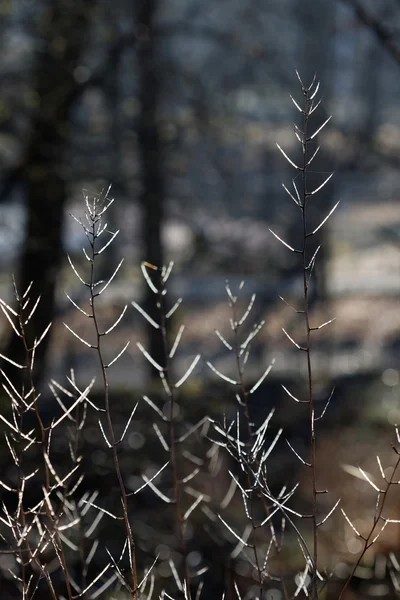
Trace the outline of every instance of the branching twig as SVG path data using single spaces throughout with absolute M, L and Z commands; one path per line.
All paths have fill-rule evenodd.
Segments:
M 308 242 L 328 220 L 335 210 L 339 203 L 335 205 L 318 226 L 310 230 L 308 217 L 309 199 L 321 190 L 329 181 L 333 174 L 329 175 L 324 181 L 313 190 L 309 190 L 307 176 L 310 165 L 319 149 L 319 145 L 310 158 L 310 145 L 316 137 L 329 121 L 331 117 L 328 117 L 318 129 L 312 133 L 309 132 L 309 119 L 319 104 L 316 98 L 319 88 L 315 75 L 310 87 L 304 85 L 298 72 L 296 71 L 301 87 L 304 100 L 302 107 L 292 98 L 293 103 L 302 115 L 303 119 L 302 128 L 295 126 L 295 135 L 302 148 L 302 161 L 300 166 L 296 165 L 277 144 L 278 148 L 289 163 L 299 171 L 298 175 L 301 179 L 301 186 L 297 186 L 294 179 L 295 196 L 285 188 L 301 212 L 302 234 L 302 248 L 296 252 L 301 253 L 303 281 L 303 303 L 302 310 L 296 312 L 303 315 L 305 327 L 305 344 L 298 343 L 284 330 L 285 334 L 297 349 L 305 352 L 307 367 L 307 385 L 308 389 L 307 400 L 309 412 L 310 436 L 310 461 L 305 461 L 292 449 L 302 464 L 311 469 L 312 489 L 312 512 L 311 516 L 313 535 L 313 542 L 312 563 L 308 562 L 311 578 L 311 595 L 314 600 L 318 599 L 318 539 L 317 500 L 318 495 L 317 484 L 317 459 L 316 452 L 315 411 L 311 354 L 311 333 L 329 324 L 332 320 L 315 327 L 311 327 L 310 318 L 309 295 L 312 274 L 319 246 L 309 257 L 310 252 Z M 292 251 L 294 249 L 274 234 L 276 238 Z
M 85 215 L 88 225 L 83 224 L 80 220 L 76 219 L 83 228 L 89 243 L 90 249 L 89 255 L 84 249 L 84 254 L 90 266 L 89 282 L 85 282 L 70 259 L 71 267 L 79 279 L 89 290 L 89 303 L 90 309 L 87 316 L 93 321 L 95 332 L 95 344 L 89 344 L 68 327 L 73 334 L 84 343 L 95 349 L 98 356 L 103 381 L 104 397 L 104 411 L 106 422 L 106 443 L 111 448 L 114 466 L 120 490 L 123 516 L 128 544 L 128 550 L 130 565 L 131 581 L 129 588 L 132 600 L 138 600 L 138 587 L 136 563 L 136 552 L 134 539 L 129 518 L 128 498 L 118 456 L 117 443 L 111 414 L 107 368 L 121 355 L 123 351 L 119 353 L 115 359 L 108 363 L 104 360 L 102 340 L 116 325 L 120 318 L 109 328 L 105 331 L 101 331 L 97 313 L 97 299 L 105 290 L 114 278 L 122 263 L 122 260 L 107 281 L 97 281 L 95 275 L 95 267 L 96 257 L 103 252 L 119 233 L 107 231 L 107 223 L 103 224 L 103 217 L 113 200 L 108 199 L 108 189 L 104 197 L 95 195 L 90 199 L 88 194 L 84 192 L 86 211 Z M 99 240 L 105 232 L 109 233 L 109 239 L 101 246 Z
M 203 494 L 198 494 L 194 503 L 184 512 L 182 498 L 185 487 L 185 483 L 197 475 L 198 468 L 187 477 L 183 478 L 178 462 L 177 446 L 193 433 L 203 424 L 204 420 L 193 426 L 184 434 L 178 438 L 176 431 L 176 391 L 186 380 L 191 374 L 201 355 L 196 356 L 185 373 L 178 381 L 174 381 L 172 371 L 172 362 L 181 340 L 184 329 L 183 324 L 179 329 L 174 341 L 171 345 L 169 341 L 168 320 L 182 300 L 178 301 L 171 310 L 167 309 L 165 300 L 167 293 L 166 283 L 172 271 L 173 263 L 161 269 L 145 261 L 142 265 L 142 272 L 147 284 L 155 295 L 159 315 L 158 322 L 151 318 L 136 302 L 132 302 L 133 306 L 155 329 L 160 330 L 164 360 L 163 364 L 157 363 L 151 355 L 138 343 L 139 348 L 145 357 L 159 373 L 169 405 L 169 414 L 165 416 L 155 403 L 148 398 L 144 398 L 162 420 L 168 422 L 168 444 L 156 422 L 153 426 L 163 448 L 169 455 L 169 461 L 171 468 L 173 499 L 168 498 L 153 484 L 146 477 L 145 481 L 158 496 L 168 503 L 175 503 L 175 508 L 180 550 L 183 564 L 182 575 L 183 586 L 174 563 L 170 564 L 178 589 L 184 592 L 186 600 L 191 599 L 191 578 L 187 556 L 187 551 L 185 537 L 186 522 L 192 512 L 203 500 Z M 149 273 L 148 268 L 155 274 L 152 278 Z M 136 493 L 145 487 L 143 485 Z

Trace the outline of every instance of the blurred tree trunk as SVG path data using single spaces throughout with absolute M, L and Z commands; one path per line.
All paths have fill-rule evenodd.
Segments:
M 39 337 L 54 316 L 56 284 L 63 253 L 62 240 L 63 215 L 67 196 L 66 184 L 62 170 L 64 151 L 69 132 L 69 115 L 76 85 L 74 74 L 85 46 L 93 1 L 53 0 L 43 10 L 39 35 L 44 41 L 37 53 L 33 89 L 38 106 L 32 122 L 30 136 L 19 170 L 19 177 L 24 186 L 27 214 L 27 227 L 17 281 L 19 292 L 23 293 L 31 281 L 35 282 L 31 291 L 32 302 L 40 294 L 41 300 L 28 326 L 28 341 L 31 345 L 34 339 Z M 42 381 L 45 371 L 45 361 L 49 340 L 47 335 L 36 352 L 36 370 L 37 382 Z M 7 356 L 22 364 L 25 358 L 20 340 L 13 335 L 8 343 Z
M 367 154 L 373 153 L 374 144 L 381 117 L 380 110 L 381 92 L 383 80 L 383 70 L 382 65 L 383 53 L 380 48 L 377 48 L 375 39 L 370 35 L 366 40 L 358 42 L 361 47 L 356 48 L 358 57 L 357 66 L 354 72 L 355 86 L 359 96 L 363 101 L 362 119 L 358 125 L 359 139 L 357 155 L 355 162 L 359 162 L 359 158 L 362 153 Z M 374 85 L 371 85 L 371 81 L 374 81 Z
M 162 152 L 162 145 L 157 118 L 160 94 L 160 75 L 157 69 L 157 54 L 155 34 L 155 18 L 158 5 L 157 0 L 141 0 L 136 8 L 137 52 L 139 67 L 139 98 L 141 109 L 137 132 L 139 153 L 141 164 L 141 179 L 142 187 L 140 200 L 143 218 L 142 232 L 144 243 L 143 259 L 161 268 L 164 262 L 164 258 L 161 235 L 164 212 L 164 203 L 166 194 Z M 165 359 L 159 333 L 150 324 L 148 328 L 149 351 L 151 355 L 159 364 L 164 365 Z M 157 321 L 159 320 L 158 311 L 155 305 L 155 295 L 146 287 L 145 310 Z

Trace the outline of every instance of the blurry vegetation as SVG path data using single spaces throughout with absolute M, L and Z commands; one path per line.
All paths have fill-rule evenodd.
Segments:
M 393 425 L 399 422 L 400 293 L 400 126 L 398 107 L 400 88 L 400 7 L 397 0 L 332 0 L 209 1 L 43 0 L 0 0 L 0 296 L 16 311 L 11 273 L 20 292 L 34 282 L 29 297 L 42 299 L 23 332 L 30 348 L 52 320 L 51 331 L 38 346 L 32 373 L 46 427 L 61 415 L 47 386 L 53 378 L 66 387 L 65 377 L 73 367 L 78 389 L 82 392 L 96 374 L 90 397 L 97 406 L 103 400 L 97 357 L 62 327 L 66 321 L 82 338 L 92 340 L 93 328 L 74 311 L 63 294 L 64 288 L 80 307 L 87 291 L 75 278 L 63 256 L 68 252 L 79 273 L 88 266 L 80 251 L 87 237 L 68 217 L 68 212 L 83 218 L 81 189 L 90 197 L 113 184 L 111 195 L 118 200 L 108 211 L 108 230 L 122 232 L 97 260 L 98 277 L 106 281 L 122 256 L 126 259 L 98 309 L 101 323 L 113 323 L 127 303 L 130 308 L 106 345 L 110 361 L 130 339 L 133 343 L 109 372 L 116 432 L 120 435 L 133 406 L 145 393 L 157 404 L 168 409 L 158 377 L 136 346 L 138 340 L 158 364 L 165 367 L 165 350 L 158 331 L 129 305 L 134 299 L 155 322 L 160 316 L 153 291 L 141 281 L 140 262 L 159 265 L 175 262 L 168 298 L 185 300 L 168 325 L 171 344 L 184 320 L 186 327 L 173 369 L 182 376 L 199 351 L 204 355 L 176 401 L 178 430 L 208 414 L 215 420 L 236 418 L 231 394 L 204 364 L 207 360 L 232 378 L 234 370 L 213 331 L 229 336 L 229 313 L 223 283 L 227 278 L 235 295 L 244 278 L 243 311 L 254 292 L 253 322 L 266 321 L 252 348 L 253 360 L 245 371 L 249 390 L 274 357 L 275 367 L 250 400 L 252 414 L 257 428 L 275 406 L 270 442 L 280 427 L 300 456 L 308 445 L 309 425 L 299 407 L 290 405 L 280 383 L 296 394 L 305 381 L 302 358 L 282 332 L 283 326 L 295 340 L 302 335 L 301 325 L 277 296 L 295 304 L 303 285 L 296 255 L 284 251 L 269 232 L 269 226 L 297 248 L 302 235 L 295 204 L 290 206 L 280 183 L 292 181 L 291 169 L 275 147 L 276 140 L 295 162 L 302 159 L 290 125 L 299 115 L 288 94 L 296 95 L 295 66 L 308 84 L 316 70 L 325 94 L 313 124 L 316 130 L 332 112 L 334 117 L 323 135 L 324 155 L 316 157 L 309 187 L 318 187 L 332 170 L 338 172 L 313 201 L 309 227 L 315 228 L 339 199 L 342 207 L 317 234 L 321 250 L 309 301 L 311 321 L 321 323 L 336 315 L 336 321 L 320 333 L 313 346 L 314 393 L 319 410 L 335 384 L 335 396 L 321 427 L 320 478 L 347 506 L 360 507 L 357 528 L 369 523 L 375 501 L 342 465 L 352 463 L 379 477 L 375 454 L 388 466 Z M 186 536 L 187 567 L 194 572 L 212 564 L 218 576 L 205 575 L 207 597 L 234 596 L 233 580 L 248 590 L 255 570 L 249 561 L 229 557 L 237 541 L 223 526 L 214 531 L 195 510 Z M 169 559 L 176 561 L 181 578 L 179 536 L 170 526 L 175 517 L 148 487 L 132 501 L 132 528 L 136 537 L 139 573 L 159 554 L 155 575 L 174 589 Z M 160 438 L 153 429 L 150 408 L 141 402 L 125 439 L 120 464 L 129 493 L 138 488 L 142 474 L 152 477 L 160 466 Z M 112 512 L 120 504 L 118 488 L 108 481 L 115 468 L 91 410 L 78 443 L 88 475 L 82 489 L 90 495 L 96 488 Z M 395 524 L 365 559 L 355 578 L 354 593 L 361 596 L 397 594 L 395 572 L 400 539 Z M 320 555 L 323 565 L 339 564 L 326 595 L 337 598 L 336 581 L 345 578 L 360 544 L 336 512 L 321 537 Z M 210 448 L 205 430 L 186 451 L 200 454 L 201 468 L 216 475 L 211 485 L 202 473 L 202 495 L 212 498 L 216 512 L 230 485 L 228 458 Z M 301 477 L 295 457 L 285 443 L 278 443 L 269 460 L 271 480 L 290 489 Z M 27 361 L 26 349 L 5 318 L 1 321 L 2 355 L 21 365 Z M 305 564 L 291 532 L 282 552 L 292 580 Z M 8 391 L 33 384 L 10 363 L 2 361 Z M 111 521 L 100 531 L 114 557 L 120 553 L 122 538 Z M 53 441 L 57 469 L 67 472 L 67 427 L 64 441 Z M 240 493 L 229 506 L 227 521 L 245 527 Z M 7 573 L 12 561 L 1 555 L 1 583 L 12 598 L 16 587 Z M 0 457 L 8 486 L 16 484 L 4 441 Z M 107 560 L 104 549 L 88 571 L 88 581 Z M 284 591 L 271 580 L 266 597 L 282 597 Z M 3 394 L 0 412 L 10 419 L 9 397 Z M 37 489 L 27 486 L 28 504 L 37 502 Z M 396 503 L 389 495 L 388 512 L 396 516 Z M 308 509 L 309 498 L 300 495 L 301 510 Z M 148 277 L 157 284 L 158 272 L 148 269 Z M 40 447 L 27 460 L 33 469 Z M 220 547 L 218 566 L 215 561 L 216 543 Z M 25 427 L 37 427 L 27 416 Z M 263 552 L 270 541 L 261 539 Z M 167 299 L 167 312 L 175 301 Z

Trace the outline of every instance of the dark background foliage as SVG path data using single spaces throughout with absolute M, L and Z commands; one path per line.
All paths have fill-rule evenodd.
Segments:
M 181 370 L 198 351 L 224 369 L 225 357 L 213 335 L 214 328 L 225 329 L 229 316 L 223 282 L 229 278 L 234 289 L 245 278 L 244 294 L 258 293 L 256 312 L 267 321 L 248 377 L 255 380 L 273 355 L 277 360 L 268 385 L 254 396 L 255 413 L 260 419 L 271 406 L 277 405 L 276 418 L 301 445 L 303 436 L 300 415 L 288 407 L 278 383 L 301 385 L 304 370 L 280 327 L 296 329 L 291 313 L 279 302 L 278 294 L 294 298 L 301 284 L 298 265 L 269 234 L 269 225 L 294 244 L 299 234 L 295 213 L 280 185 L 291 178 L 289 167 L 275 147 L 275 141 L 292 153 L 294 147 L 291 123 L 298 117 L 288 94 L 297 95 L 295 66 L 307 82 L 316 71 L 322 82 L 323 102 L 314 122 L 317 128 L 331 112 L 334 117 L 325 131 L 315 179 L 316 186 L 333 169 L 337 174 L 322 191 L 313 207 L 316 224 L 339 198 L 342 204 L 321 236 L 322 243 L 312 310 L 321 321 L 337 316 L 332 328 L 324 330 L 315 348 L 316 391 L 323 400 L 334 382 L 337 390 L 324 427 L 324 457 L 336 456 L 334 470 L 328 458 L 321 467 L 331 487 L 348 488 L 340 466 L 354 451 L 365 462 L 366 448 L 378 442 L 377 452 L 387 447 L 392 425 L 399 421 L 400 287 L 399 133 L 400 51 L 400 3 L 396 0 L 353 0 L 187 1 L 20 0 L 0 0 L 0 295 L 11 302 L 13 271 L 22 290 L 32 279 L 42 300 L 28 331 L 32 340 L 53 320 L 52 333 L 37 355 L 37 376 L 46 397 L 49 378 L 62 379 L 72 366 L 84 386 L 97 370 L 95 359 L 62 328 L 62 320 L 83 327 L 63 296 L 63 288 L 78 301 L 83 292 L 67 268 L 66 251 L 78 262 L 84 237 L 67 213 L 82 214 L 81 188 L 99 192 L 111 182 L 115 203 L 109 212 L 110 228 L 121 228 L 121 234 L 99 267 L 105 272 L 124 255 L 125 263 L 103 308 L 105 318 L 111 318 L 126 301 L 137 300 L 154 317 L 151 295 L 141 283 L 140 260 L 158 264 L 176 261 L 170 292 L 184 298 L 185 338 Z M 139 352 L 132 349 L 110 373 L 118 411 L 129 412 L 134 398 L 158 388 Z M 211 372 L 201 363 L 182 400 L 182 410 L 219 413 L 231 398 L 217 386 Z M 123 339 L 143 340 L 156 360 L 163 362 L 161 344 L 150 327 L 147 331 L 132 310 L 109 345 L 110 356 Z M 162 526 L 154 517 L 158 502 L 147 493 L 136 510 L 141 549 L 153 553 Z M 143 406 L 130 441 L 133 462 L 136 452 L 151 464 L 156 453 Z M 94 426 L 86 433 L 89 463 L 98 487 L 111 469 Z M 2 353 L 20 363 L 20 346 L 2 320 Z M 284 453 L 277 459 L 276 478 L 295 480 L 294 466 Z M 353 538 L 343 535 L 333 551 L 344 561 L 356 551 Z M 398 534 L 382 541 L 382 552 L 398 550 Z M 192 539 L 193 550 L 207 555 L 209 540 L 202 532 L 201 544 Z M 136 463 L 132 470 L 129 459 L 125 467 L 133 479 L 144 466 Z M 360 502 L 357 492 L 349 493 L 349 502 Z M 168 531 L 157 545 L 169 546 Z

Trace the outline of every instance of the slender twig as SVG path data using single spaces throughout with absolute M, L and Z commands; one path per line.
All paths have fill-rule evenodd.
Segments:
M 253 293 L 247 308 L 242 316 L 238 316 L 238 296 L 233 294 L 227 281 L 226 288 L 232 313 L 230 324 L 233 334 L 233 340 L 231 344 L 219 331 L 214 332 L 228 350 L 233 352 L 237 374 L 234 380 L 222 374 L 209 362 L 209 367 L 221 378 L 231 384 L 238 387 L 236 398 L 243 414 L 247 431 L 247 439 L 244 443 L 241 438 L 239 412 L 236 424 L 236 441 L 226 427 L 213 426 L 217 432 L 224 435 L 226 448 L 239 463 L 245 474 L 246 490 L 242 488 L 238 480 L 232 474 L 233 492 L 239 487 L 242 495 L 246 516 L 249 522 L 249 535 L 238 536 L 220 516 L 220 519 L 234 536 L 239 539 L 239 543 L 230 556 L 236 556 L 247 547 L 252 550 L 254 561 L 247 556 L 257 574 L 260 598 L 262 597 L 265 579 L 270 578 L 280 581 L 284 598 L 289 599 L 283 575 L 283 565 L 280 559 L 280 548 L 273 526 L 272 517 L 277 508 L 271 512 L 265 493 L 267 489 L 263 464 L 276 442 L 272 443 L 268 450 L 264 451 L 266 430 L 273 411 L 268 416 L 261 427 L 256 430 L 250 415 L 249 396 L 259 388 L 271 370 L 274 360 L 269 366 L 254 385 L 249 390 L 246 384 L 244 374 L 250 351 L 250 343 L 261 329 L 263 322 L 254 326 L 251 334 L 246 337 L 244 343 L 240 341 L 243 326 L 249 315 L 254 305 L 256 297 Z M 280 572 L 280 577 L 273 576 L 267 572 L 267 563 L 272 542 L 277 552 Z M 261 539 L 259 529 L 268 524 L 270 529 L 271 539 L 269 550 L 262 561 L 261 555 Z M 266 517 L 261 524 L 256 522 L 255 515 L 258 500 L 260 500 Z M 234 495 L 229 490 L 221 505 L 224 509 Z M 239 287 L 241 291 L 244 282 Z M 278 432 L 277 440 L 281 432 Z
M 303 287 L 303 306 L 296 313 L 303 315 L 305 330 L 305 345 L 300 345 L 284 330 L 285 334 L 298 350 L 305 352 L 307 368 L 307 400 L 309 416 L 310 446 L 310 458 L 307 462 L 299 456 L 293 448 L 289 445 L 296 456 L 305 466 L 311 470 L 311 497 L 312 511 L 311 515 L 313 544 L 312 555 L 312 562 L 307 558 L 308 568 L 311 577 L 310 590 L 312 600 L 318 600 L 318 539 L 317 500 L 318 496 L 317 481 L 317 456 L 316 451 L 315 408 L 313 386 L 311 333 L 318 330 L 332 322 L 332 319 L 316 327 L 312 327 L 310 323 L 310 300 L 309 295 L 311 279 L 319 246 L 309 259 L 309 240 L 323 227 L 340 203 L 336 204 L 318 226 L 309 231 L 309 199 L 320 191 L 329 181 L 333 174 L 328 175 L 322 183 L 313 190 L 309 190 L 307 176 L 310 165 L 319 149 L 319 145 L 310 158 L 310 144 L 330 120 L 329 116 L 313 133 L 309 133 L 309 119 L 319 104 L 316 98 L 319 87 L 314 78 L 310 86 L 306 87 L 297 71 L 295 71 L 301 86 L 304 101 L 302 107 L 292 98 L 297 109 L 302 113 L 303 119 L 302 128 L 295 126 L 295 134 L 302 147 L 302 161 L 300 166 L 296 165 L 278 145 L 278 148 L 291 166 L 295 167 L 301 180 L 301 187 L 293 181 L 295 196 L 284 187 L 301 212 L 302 244 L 300 250 L 295 250 L 288 244 L 275 235 L 286 247 L 301 254 Z M 284 388 L 292 398 L 299 402 L 289 391 Z
M 393 480 L 400 465 L 400 456 L 398 450 L 394 448 L 397 455 L 397 458 L 391 475 L 389 479 L 384 481 L 386 484 L 383 490 L 378 491 L 377 506 L 377 510 L 375 514 L 371 528 L 366 536 L 358 535 L 363 541 L 363 547 L 339 595 L 338 600 L 342 600 L 343 597 L 356 572 L 356 571 L 368 549 L 375 543 L 383 529 L 390 520 L 383 518 L 382 514 L 383 512 L 390 488 L 394 485 L 398 484 L 400 482 Z M 352 525 L 346 514 L 342 511 L 350 525 Z
M 169 405 L 169 413 L 167 417 L 152 400 L 144 396 L 147 403 L 163 421 L 168 423 L 168 444 L 157 424 L 152 424 L 164 450 L 169 453 L 169 462 L 171 471 L 173 498 L 169 498 L 158 489 L 151 481 L 144 477 L 145 481 L 158 496 L 166 502 L 175 504 L 175 511 L 179 545 L 182 558 L 182 578 L 180 579 L 175 565 L 171 562 L 171 567 L 178 589 L 184 592 L 186 600 L 191 600 L 191 576 L 188 561 L 185 537 L 186 522 L 191 513 L 203 501 L 203 494 L 196 494 L 196 501 L 184 512 L 182 498 L 186 483 L 197 475 L 199 469 L 195 469 L 189 476 L 183 478 L 178 458 L 178 446 L 202 426 L 207 421 L 206 417 L 196 424 L 191 426 L 183 435 L 177 438 L 176 417 L 176 391 L 187 379 L 191 374 L 201 355 L 196 356 L 183 376 L 177 382 L 173 378 L 172 368 L 173 359 L 180 343 L 184 329 L 184 324 L 180 327 L 173 343 L 169 343 L 169 319 L 179 305 L 181 300 L 176 303 L 172 309 L 168 310 L 166 304 L 167 290 L 166 283 L 171 273 L 173 262 L 167 267 L 159 268 L 145 261 L 141 267 L 146 283 L 155 295 L 155 302 L 158 309 L 158 321 L 152 318 L 135 302 L 131 302 L 138 312 L 156 329 L 160 331 L 163 353 L 163 359 L 160 364 L 145 350 L 141 344 L 137 344 L 143 355 L 159 373 Z M 154 273 L 152 278 L 148 272 L 149 268 Z M 137 492 L 146 487 L 142 486 Z M 180 455 L 185 455 L 183 450 Z
M 38 405 L 39 395 L 36 390 L 34 379 L 34 369 L 35 351 L 49 330 L 48 326 L 41 336 L 30 343 L 28 339 L 27 327 L 40 301 L 40 296 L 31 306 L 29 295 L 31 284 L 21 296 L 14 281 L 14 287 L 17 304 L 17 312 L 1 300 L 3 311 L 12 325 L 15 333 L 21 340 L 25 353 L 25 362 L 22 380 L 22 390 L 20 394 L 5 373 L 1 373 L 7 383 L 3 383 L 3 389 L 8 391 L 11 399 L 15 425 L 12 426 L 18 438 L 13 435 L 18 447 L 17 453 L 13 450 L 12 441 L 8 441 L 9 448 L 13 455 L 17 471 L 17 488 L 18 506 L 14 516 L 13 534 L 17 544 L 15 554 L 19 559 L 23 597 L 28 598 L 31 577 L 27 582 L 27 567 L 33 563 L 46 581 L 51 596 L 56 600 L 56 596 L 47 566 L 40 558 L 41 553 L 50 542 L 53 546 L 62 569 L 68 598 L 72 600 L 72 591 L 63 544 L 58 529 L 59 520 L 62 513 L 62 506 L 54 510 L 51 497 L 53 492 L 62 482 L 51 463 L 49 456 L 51 440 L 51 428 L 45 427 Z M 39 469 L 29 476 L 24 476 L 23 463 L 28 447 L 34 444 L 38 446 L 42 455 L 44 476 L 43 499 L 35 508 L 27 508 L 24 499 L 26 481 L 37 473 Z M 40 433 L 40 439 L 36 440 L 32 432 L 24 434 L 24 415 L 33 411 Z M 39 542 L 30 541 L 29 533 L 35 529 L 39 532 Z M 16 317 L 15 324 L 6 310 Z M 56 480 L 56 484 L 52 487 L 51 482 L 52 475 Z M 46 515 L 47 523 L 42 518 Z
M 185 529 L 181 499 L 182 493 L 181 479 L 179 473 L 177 461 L 176 444 L 175 419 L 175 386 L 172 380 L 171 373 L 171 363 L 170 354 L 172 349 L 169 348 L 167 332 L 167 325 L 165 303 L 165 287 L 161 270 L 158 291 L 158 300 L 160 319 L 160 325 L 164 354 L 165 364 L 163 365 L 165 378 L 169 392 L 170 411 L 169 418 L 169 444 L 175 506 L 180 548 L 183 562 L 184 580 L 188 600 L 191 598 L 190 589 L 190 580 L 191 582 L 187 557 L 187 551 L 185 539 Z
M 310 114 L 311 103 L 309 89 L 303 88 L 303 93 L 305 97 L 304 109 L 303 132 L 302 143 L 303 151 L 302 187 L 301 210 L 302 218 L 303 240 L 302 254 L 303 276 L 304 302 L 303 308 L 306 331 L 306 351 L 308 386 L 308 394 L 310 426 L 311 457 L 310 459 L 312 475 L 312 516 L 313 538 L 313 560 L 315 568 L 312 571 L 312 596 L 315 600 L 318 596 L 317 579 L 318 557 L 317 503 L 316 459 L 316 444 L 314 410 L 313 385 L 311 361 L 311 332 L 309 310 L 309 279 L 307 271 L 307 211 L 308 205 L 307 174 L 308 154 L 309 150 L 308 129 L 308 121 Z
M 111 412 L 110 402 L 109 385 L 107 370 L 111 363 L 107 364 L 103 355 L 103 338 L 113 328 L 109 328 L 106 332 L 101 331 L 97 311 L 97 298 L 103 293 L 118 271 L 123 261 L 121 261 L 107 282 L 96 281 L 95 272 L 96 257 L 105 250 L 114 239 L 118 232 L 111 233 L 109 240 L 101 247 L 98 242 L 99 238 L 106 230 L 107 224 L 102 225 L 102 217 L 111 204 L 106 192 L 104 198 L 94 195 L 92 202 L 85 193 L 87 227 L 83 225 L 90 247 L 90 254 L 84 253 L 90 265 L 90 271 L 89 282 L 86 284 L 77 272 L 71 261 L 70 263 L 74 271 L 79 278 L 89 289 L 90 317 L 93 321 L 95 332 L 95 344 L 90 346 L 96 350 L 98 356 L 102 378 L 104 394 L 104 408 L 107 427 L 107 437 L 112 453 L 114 467 L 118 482 L 120 491 L 123 517 L 129 550 L 130 570 L 132 580 L 129 588 L 132 600 L 138 600 L 138 586 L 136 562 L 136 548 L 129 518 L 128 498 L 118 456 L 117 444 Z M 86 342 L 76 335 L 81 341 Z
M 249 392 L 246 386 L 244 378 L 244 366 L 241 360 L 239 334 L 240 329 L 248 315 L 249 309 L 245 312 L 245 315 L 239 320 L 237 313 L 237 297 L 231 297 L 230 302 L 232 309 L 232 316 L 234 339 L 233 347 L 235 356 L 240 390 L 243 404 L 243 408 L 248 434 L 248 442 L 251 446 L 254 435 L 254 423 L 251 421 L 249 409 Z M 256 496 L 261 495 L 262 502 L 264 510 L 269 521 L 272 539 L 279 557 L 280 581 L 285 600 L 289 598 L 283 575 L 283 565 L 279 555 L 281 550 L 277 541 L 271 520 L 269 519 L 271 514 L 268 504 L 264 495 L 257 493 L 257 489 L 251 491 L 249 516 L 252 529 L 252 533 L 254 557 L 258 575 L 260 588 L 259 593 L 261 599 L 263 591 L 263 582 L 265 577 L 264 573 L 266 565 L 261 565 L 259 554 L 257 539 L 257 526 L 254 517 L 254 504 Z M 256 455 L 254 468 L 256 472 L 259 470 L 259 460 L 258 455 Z M 248 486 L 251 490 L 252 484 L 250 477 L 250 472 L 247 473 Z M 255 298 L 253 294 L 249 307 L 253 306 Z
M 109 437 L 112 448 L 113 461 L 120 489 L 126 533 L 130 549 L 129 555 L 132 580 L 132 586 L 131 595 L 133 600 L 137 600 L 137 583 L 136 560 L 136 552 L 134 540 L 129 519 L 128 502 L 125 486 L 120 466 L 114 429 L 110 408 L 109 385 L 105 362 L 103 357 L 102 342 L 102 337 L 99 326 L 96 310 L 96 305 L 95 278 L 94 267 L 96 252 L 95 247 L 97 219 L 93 219 L 91 228 L 92 240 L 90 243 L 91 247 L 90 280 L 90 299 L 91 313 L 96 333 L 96 347 L 102 375 L 104 390 L 105 411 Z

